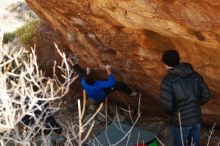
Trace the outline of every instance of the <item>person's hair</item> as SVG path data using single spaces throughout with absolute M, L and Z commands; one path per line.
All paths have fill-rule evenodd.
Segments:
M 163 63 L 167 65 L 168 66 L 173 67 L 179 64 L 180 57 L 179 56 L 178 52 L 175 50 L 168 50 L 164 52 L 162 58 Z
M 86 74 L 85 73 L 84 78 L 87 84 L 92 85 L 95 81 L 94 77 L 93 77 L 92 73 L 88 73 L 90 74 Z

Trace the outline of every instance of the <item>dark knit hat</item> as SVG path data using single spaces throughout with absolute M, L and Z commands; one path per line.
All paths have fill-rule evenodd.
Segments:
M 179 56 L 178 52 L 175 50 L 168 50 L 166 51 L 165 51 L 162 57 L 162 59 L 163 63 L 167 65 L 168 66 L 173 67 L 179 64 L 180 57 Z

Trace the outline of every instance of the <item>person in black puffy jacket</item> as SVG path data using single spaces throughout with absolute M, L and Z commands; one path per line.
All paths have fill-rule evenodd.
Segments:
M 161 93 L 160 97 L 162 106 L 165 112 L 169 115 L 171 124 L 171 128 L 173 136 L 173 146 L 182 146 L 180 131 L 180 126 L 179 121 L 181 121 L 182 130 L 184 145 L 186 146 L 190 144 L 191 142 L 195 144 L 194 146 L 200 146 L 200 140 L 201 118 L 201 105 L 207 103 L 210 98 L 210 93 L 208 88 L 206 84 L 201 75 L 198 74 L 193 68 L 191 64 L 187 63 L 179 63 L 180 58 L 178 52 L 174 50 L 169 50 L 165 52 L 162 57 L 162 60 L 168 71 L 167 75 L 163 78 L 161 82 L 160 93 Z

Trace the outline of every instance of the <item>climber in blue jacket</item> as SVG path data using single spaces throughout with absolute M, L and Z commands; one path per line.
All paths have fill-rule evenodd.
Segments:
M 81 78 L 81 85 L 86 92 L 87 96 L 91 99 L 95 100 L 98 103 L 100 103 L 104 101 L 108 94 L 109 94 L 116 90 L 120 90 L 124 92 L 128 95 L 130 96 L 134 96 L 138 95 L 138 93 L 137 91 L 133 91 L 129 88 L 127 84 L 122 81 L 116 81 L 115 77 L 112 74 L 110 65 L 108 65 L 106 66 L 106 70 L 108 77 L 108 79 L 103 81 L 101 80 L 96 80 L 92 74 L 92 72 L 90 68 L 87 68 L 86 74 L 83 70 L 82 70 L 78 64 L 77 64 L 73 66 L 74 70 L 78 73 L 79 78 Z

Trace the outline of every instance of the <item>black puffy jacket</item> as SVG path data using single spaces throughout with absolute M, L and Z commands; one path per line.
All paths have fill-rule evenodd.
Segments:
M 197 73 L 195 72 L 190 64 L 186 63 L 182 63 L 168 70 L 168 74 L 164 77 L 161 83 L 161 95 L 160 97 L 162 106 L 166 112 L 170 117 L 171 124 L 175 126 L 179 126 L 178 113 L 180 113 L 181 120 L 182 126 L 191 126 L 195 124 L 197 124 L 201 122 L 201 110 L 200 106 L 205 103 L 210 99 L 210 93 L 208 88 L 202 77 Z

